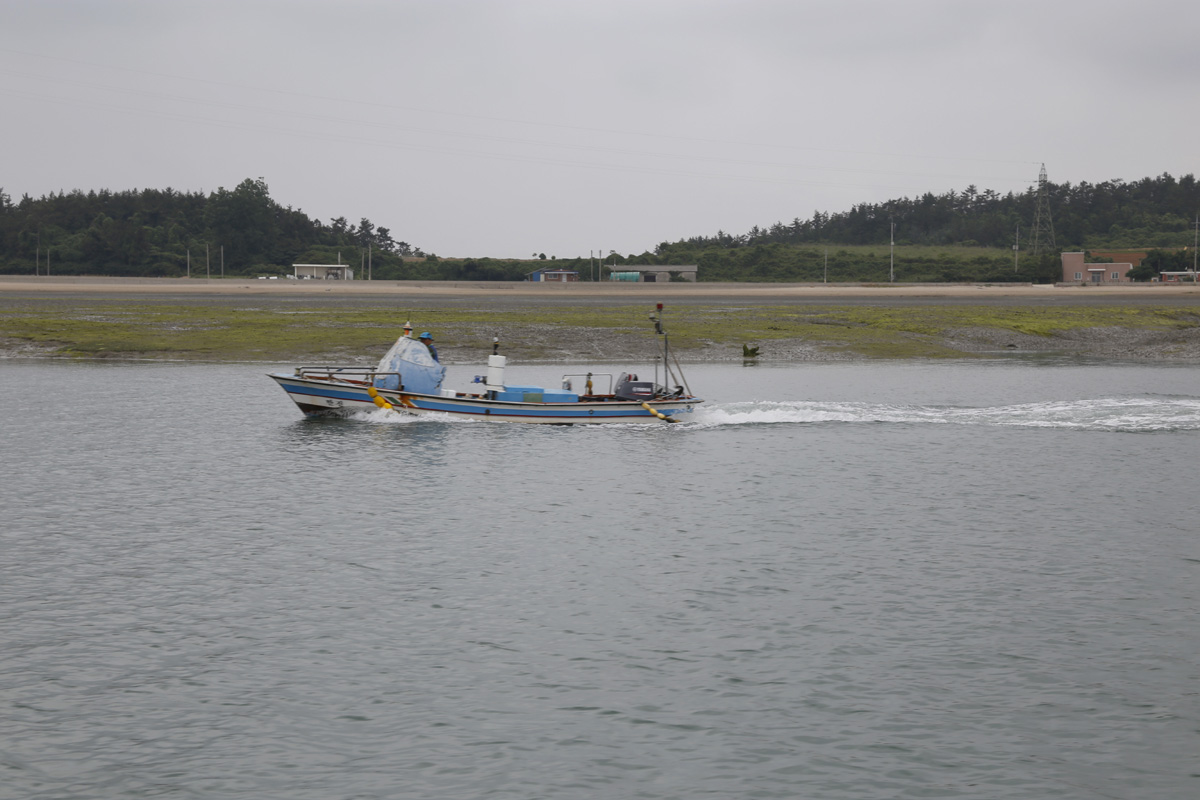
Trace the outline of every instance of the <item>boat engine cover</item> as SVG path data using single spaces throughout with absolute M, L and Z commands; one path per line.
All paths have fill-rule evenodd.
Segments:
M 614 396 L 621 400 L 646 401 L 653 399 L 655 395 L 655 386 L 653 382 L 636 380 L 636 375 L 621 374 L 614 390 Z

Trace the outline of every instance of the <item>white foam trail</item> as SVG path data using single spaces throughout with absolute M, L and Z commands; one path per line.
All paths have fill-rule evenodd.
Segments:
M 367 422 L 377 424 L 410 424 L 418 422 L 430 422 L 468 424 L 482 421 L 475 418 L 455 414 L 435 412 L 418 415 L 392 409 L 374 408 L 376 409 L 357 411 L 350 414 L 346 418 L 359 422 Z
M 383 408 L 376 408 L 371 410 L 357 411 L 348 415 L 348 419 L 361 422 L 368 422 L 378 424 L 409 424 L 419 420 L 418 416 Z
M 692 427 L 714 427 L 751 424 L 886 423 L 901 424 L 948 424 L 1006 426 L 1118 431 L 1159 431 L 1200 430 L 1200 398 L 1135 397 L 1045 402 L 989 407 L 957 407 L 877 404 L 852 402 L 765 401 L 718 404 L 700 408 L 684 419 Z

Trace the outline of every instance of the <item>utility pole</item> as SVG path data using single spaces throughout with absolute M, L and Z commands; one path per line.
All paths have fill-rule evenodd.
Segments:
M 40 275 L 40 230 L 36 233 L 37 239 L 37 245 L 35 253 L 35 276 Z
M 828 282 L 828 248 L 826 247 L 824 251 L 824 283 L 827 284 Z
M 890 263 L 889 278 L 890 282 L 894 282 L 894 234 L 895 226 L 894 221 L 891 223 Z
M 1014 274 L 1018 273 L 1019 251 L 1019 222 L 1016 227 L 1016 240 L 1013 247 L 1014 255 Z
M 372 272 L 372 243 L 368 243 L 368 258 L 367 262 L 368 280 L 371 280 Z
M 211 278 L 210 258 L 209 249 L 209 245 L 206 241 L 206 279 L 210 280 Z
M 220 275 L 222 279 L 224 276 L 224 265 L 223 248 L 223 244 L 220 248 Z

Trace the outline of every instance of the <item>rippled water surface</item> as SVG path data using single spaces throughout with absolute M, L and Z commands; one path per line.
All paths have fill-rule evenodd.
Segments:
M 1189 798 L 1200 796 L 1200 372 L 1192 368 L 1010 362 L 692 368 L 691 387 L 710 400 L 683 425 L 570 427 L 416 420 L 381 411 L 348 420 L 306 421 L 260 367 L 0 362 L 0 508 L 0 797 L 9 798 L 855 798 Z M 556 382 L 561 368 L 523 370 L 522 382 Z M 451 383 L 470 379 L 467 367 L 451 369 Z

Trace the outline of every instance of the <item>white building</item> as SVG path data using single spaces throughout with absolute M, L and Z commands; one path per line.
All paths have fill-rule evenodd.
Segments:
M 295 278 L 300 279 L 345 280 L 353 280 L 354 276 L 353 271 L 348 265 L 337 264 L 333 265 L 311 264 L 293 264 Z

